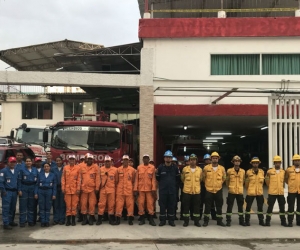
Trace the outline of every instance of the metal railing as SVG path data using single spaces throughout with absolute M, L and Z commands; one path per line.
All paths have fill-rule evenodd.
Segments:
M 44 94 L 45 92 L 45 87 L 41 86 L 29 86 L 11 85 L 0 85 L 0 92 L 6 94 L 29 94 L 27 95 L 34 94 Z

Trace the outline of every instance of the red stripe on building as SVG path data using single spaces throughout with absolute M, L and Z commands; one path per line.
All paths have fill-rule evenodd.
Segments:
M 276 18 L 181 18 L 151 19 L 140 19 L 139 26 L 139 38 L 177 38 L 200 37 L 281 37 L 300 36 L 300 17 L 278 17 Z
M 157 116 L 268 116 L 268 105 L 177 105 L 159 104 L 155 104 L 154 109 L 154 115 Z

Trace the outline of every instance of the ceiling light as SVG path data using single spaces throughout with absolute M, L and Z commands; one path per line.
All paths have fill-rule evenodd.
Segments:
M 208 151 L 210 148 L 210 146 L 207 146 Z
M 264 126 L 266 127 L 262 127 L 261 130 L 269 129 L 268 128 L 268 126 Z
M 186 152 L 186 146 L 184 146 L 184 152 Z
M 208 142 L 219 142 L 216 140 L 203 140 L 203 143 Z
M 211 135 L 232 135 L 232 133 L 228 132 L 215 132 L 211 133 Z
M 247 136 L 244 135 L 242 136 L 239 137 L 241 138 L 245 138 Z
M 222 143 L 222 145 L 225 145 L 227 143 Z
M 182 127 L 185 129 L 183 130 L 187 130 L 187 126 Z
M 214 139 L 212 140 L 224 139 L 224 137 L 206 137 L 206 139 Z

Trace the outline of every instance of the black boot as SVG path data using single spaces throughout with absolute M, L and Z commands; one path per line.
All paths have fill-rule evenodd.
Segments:
M 204 215 L 204 220 L 203 227 L 207 227 L 208 226 L 209 218 L 209 217 Z
M 153 219 L 157 219 L 156 211 L 153 215 Z
M 261 226 L 266 226 L 264 221 L 264 217 L 263 214 L 258 214 L 259 224 Z
M 172 220 L 168 220 L 168 224 L 173 227 L 175 227 L 176 226 L 173 219 Z
M 79 213 L 78 212 L 78 217 L 77 222 L 83 222 L 83 214 Z
M 114 215 L 109 215 L 109 224 L 112 225 L 116 225 L 115 219 Z
M 131 225 L 133 225 L 133 221 L 134 217 L 133 216 L 129 216 L 128 220 L 128 224 Z
M 72 226 L 75 226 L 76 224 L 75 219 L 75 215 L 72 215 L 71 220 L 72 218 Z
M 194 225 L 197 227 L 201 227 L 201 224 L 199 223 L 200 217 L 195 217 L 194 220 Z
M 290 214 L 289 216 L 288 214 L 288 227 L 293 227 L 294 214 Z
M 226 226 L 229 227 L 231 226 L 231 216 L 230 215 L 226 215 Z
M 82 216 L 82 221 L 81 225 L 86 225 L 88 223 L 87 216 L 88 215 L 84 214 Z
M 222 220 L 224 219 L 221 217 L 217 217 L 217 225 L 219 226 L 226 227 L 226 226 L 223 222 Z
M 108 221 L 109 219 L 109 217 L 107 212 L 105 212 L 103 216 L 103 221 Z
M 149 225 L 154 226 L 156 226 L 156 223 L 154 222 L 153 215 L 149 215 Z
M 89 215 L 89 222 L 88 220 L 89 224 L 89 225 L 93 225 L 93 224 L 95 220 L 95 219 L 94 215 Z
M 243 215 L 239 215 L 239 225 L 244 226 L 246 226 L 246 223 L 245 223 Z
M 184 222 L 183 227 L 187 227 L 189 224 L 189 217 L 184 217 Z
M 117 216 L 116 218 L 115 225 L 120 225 L 121 218 Z
M 245 217 L 245 224 L 246 226 L 250 226 L 250 214 L 246 214 Z
M 139 225 L 144 225 L 145 223 L 145 215 L 140 215 L 139 221 L 140 219 Z
M 70 226 L 71 224 L 71 216 L 67 216 L 66 221 L 66 226 Z
M 265 226 L 266 226 L 270 227 L 271 225 L 270 226 L 271 216 L 267 215 L 266 217 Z
M 280 215 L 281 225 L 281 226 L 288 227 L 288 226 L 285 215 Z
M 103 220 L 102 216 L 103 217 L 102 215 L 98 215 L 98 219 L 97 220 L 96 225 L 101 225 L 102 223 L 102 218 Z
M 160 221 L 159 226 L 163 226 L 166 225 L 166 217 L 164 216 L 160 216 Z

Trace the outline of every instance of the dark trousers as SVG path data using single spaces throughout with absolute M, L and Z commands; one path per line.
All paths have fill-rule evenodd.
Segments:
M 38 189 L 38 197 L 39 211 L 40 215 L 41 223 L 49 223 L 50 219 L 50 212 L 52 204 L 52 196 L 53 190 L 51 189 L 42 190 L 44 189 Z
M 8 225 L 13 222 L 16 208 L 17 198 L 17 191 L 12 191 L 6 190 L 6 196 L 5 194 L 4 196 L 2 192 L 2 212 L 3 223 L 4 225 Z
M 199 194 L 190 194 L 182 193 L 183 214 L 183 215 L 185 218 L 189 218 L 190 214 L 190 207 L 194 208 L 193 209 L 193 216 L 196 217 L 200 217 L 200 209 L 201 195 Z
M 277 199 L 279 206 L 279 215 L 281 215 L 285 216 L 285 203 L 286 203 L 284 195 L 270 195 L 269 193 L 268 198 L 268 203 L 267 216 L 271 216 L 272 214 L 274 205 Z
M 167 217 L 165 216 L 168 216 L 168 220 L 172 220 L 171 221 L 175 219 L 175 208 L 177 200 L 177 195 L 175 194 L 159 194 L 159 198 L 160 214 L 160 220 L 163 221 L 167 220 Z M 167 211 L 167 215 L 166 213 Z
M 297 198 L 296 218 L 297 222 L 300 222 L 300 194 L 296 193 L 288 193 L 287 201 L 288 205 L 288 219 L 289 221 L 293 221 L 295 208 L 295 202 Z
M 201 183 L 201 195 L 200 210 L 200 215 L 201 217 L 204 209 L 205 199 L 206 190 L 205 185 L 204 183 L 203 183 Z M 215 204 L 214 202 L 211 206 L 211 216 L 214 217 L 215 217 L 216 213 L 215 208 Z
M 215 193 L 212 193 L 208 191 L 206 191 L 205 198 L 205 204 L 204 219 L 207 220 L 208 220 L 209 217 L 211 212 L 211 208 L 215 203 L 216 207 L 216 213 L 217 219 L 222 219 L 222 215 L 223 197 L 223 190 L 221 189 Z
M 249 196 L 247 195 L 245 200 L 247 204 L 246 207 L 246 212 L 245 210 L 246 215 L 246 219 L 250 218 L 250 213 L 252 204 L 255 198 L 256 198 L 257 204 L 257 213 L 259 220 L 262 220 L 264 218 L 263 213 L 264 196 L 263 195 L 255 196 Z
M 243 216 L 243 210 L 244 198 L 242 194 L 234 194 L 228 193 L 227 202 L 227 210 L 226 214 L 227 216 L 231 216 L 232 214 L 232 209 L 234 204 L 235 198 L 237 203 L 238 209 L 238 214 L 239 216 Z
M 20 224 L 24 224 L 27 220 L 28 223 L 34 223 L 35 217 L 34 219 L 34 215 L 36 208 L 36 201 L 34 197 L 34 191 L 35 185 L 31 185 L 29 186 L 23 185 L 22 188 L 22 195 L 23 196 L 19 197 L 19 208 L 20 214 L 19 218 Z

